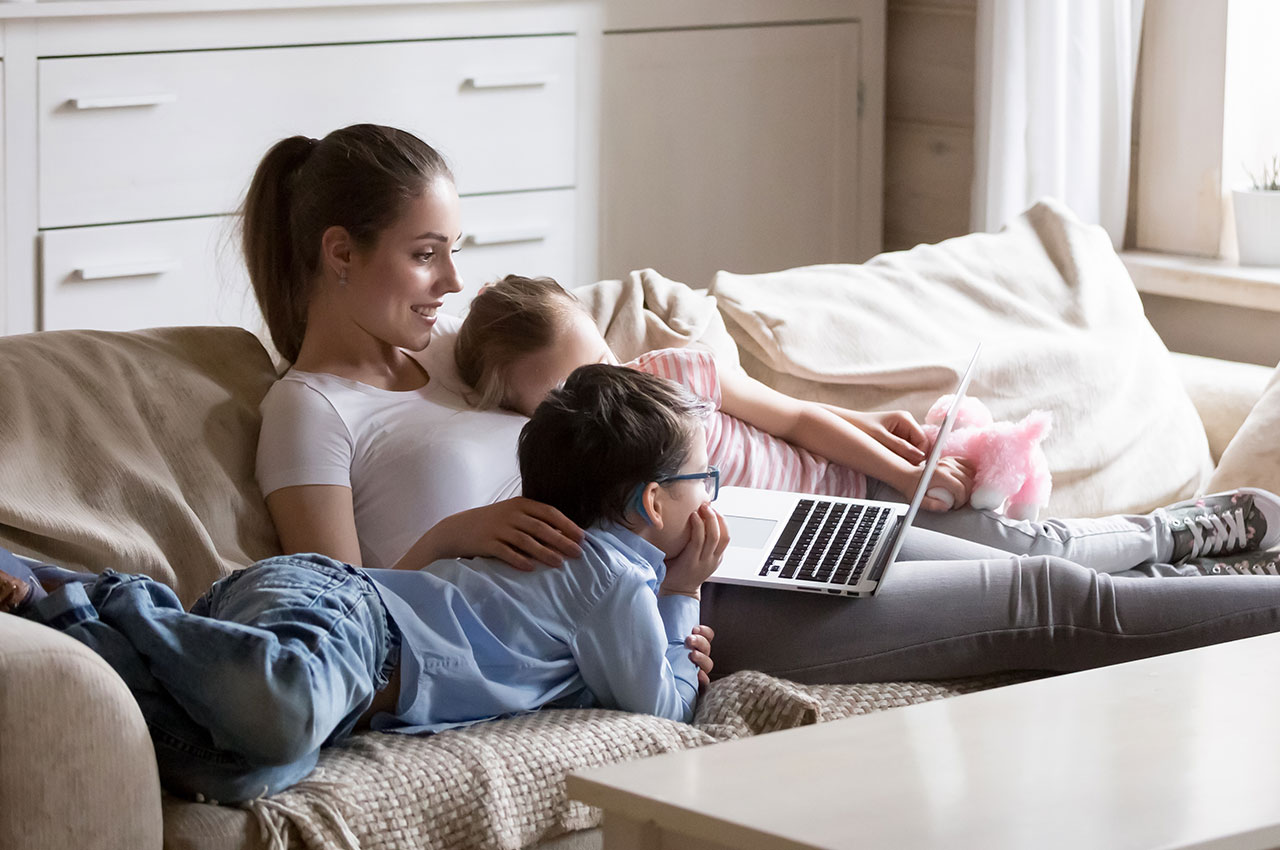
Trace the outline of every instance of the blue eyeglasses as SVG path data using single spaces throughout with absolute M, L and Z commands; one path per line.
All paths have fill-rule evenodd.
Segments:
M 709 499 L 713 502 L 718 496 L 720 485 L 720 470 L 714 466 L 709 466 L 705 472 L 682 474 L 659 479 L 655 482 L 662 485 L 686 480 L 702 482 Z

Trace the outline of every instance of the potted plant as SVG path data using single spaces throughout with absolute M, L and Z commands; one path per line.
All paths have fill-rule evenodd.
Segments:
M 1251 189 L 1233 189 L 1233 199 L 1240 265 L 1280 266 L 1280 156 L 1274 156 L 1269 164 L 1264 162 L 1261 173 L 1257 174 L 1247 170 L 1252 184 Z

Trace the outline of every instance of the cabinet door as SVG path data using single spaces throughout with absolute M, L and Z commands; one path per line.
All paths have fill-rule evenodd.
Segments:
M 609 34 L 605 38 L 602 120 L 601 217 L 601 274 L 616 278 L 635 268 L 653 267 L 667 276 L 701 288 L 709 285 L 719 268 L 747 274 L 822 262 L 856 261 L 858 145 L 859 24 L 851 22 Z

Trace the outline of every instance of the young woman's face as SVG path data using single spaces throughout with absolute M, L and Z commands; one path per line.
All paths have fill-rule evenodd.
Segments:
M 346 287 L 355 321 L 367 332 L 383 342 L 412 351 L 422 350 L 429 342 L 438 311 L 446 295 L 463 289 L 452 255 L 461 236 L 458 194 L 448 178 L 438 178 L 418 197 L 406 203 L 404 213 L 381 234 L 369 250 L 353 250 Z
M 617 364 L 616 359 L 590 317 L 580 310 L 570 309 L 554 341 L 543 349 L 519 360 L 510 367 L 507 377 L 508 392 L 503 401 L 504 406 L 528 416 L 532 415 L 537 406 L 550 391 L 561 385 L 574 370 L 580 366 L 599 363 Z

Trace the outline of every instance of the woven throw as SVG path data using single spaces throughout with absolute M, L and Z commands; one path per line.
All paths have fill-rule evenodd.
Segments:
M 516 850 L 562 834 L 600 825 L 601 810 L 567 799 L 564 777 L 572 771 L 891 708 L 915 704 L 1024 680 L 1026 674 L 1007 674 L 939 683 L 910 682 L 857 685 L 803 686 L 755 672 L 741 672 L 715 682 L 703 697 L 692 725 L 641 715 L 605 710 L 548 710 L 422 737 L 367 732 L 324 751 L 313 776 L 284 793 L 244 804 L 257 819 L 271 849 L 300 848 L 307 850 L 418 850 Z

